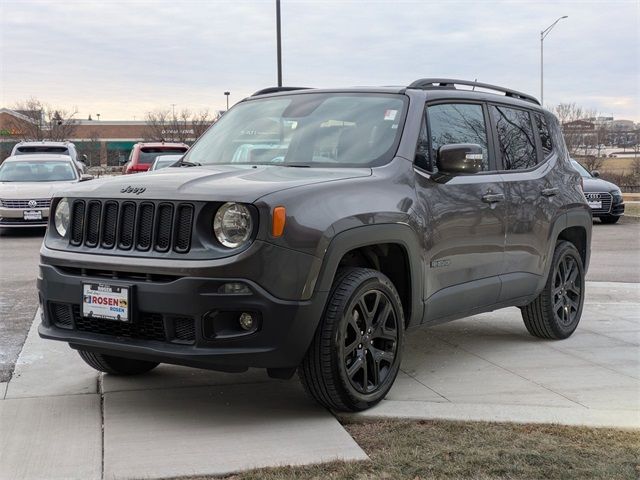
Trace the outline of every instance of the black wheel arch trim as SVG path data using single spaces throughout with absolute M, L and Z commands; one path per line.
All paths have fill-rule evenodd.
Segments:
M 586 239 L 585 237 L 584 265 L 583 265 L 585 276 L 588 269 L 590 257 L 591 234 L 592 226 L 592 217 L 590 212 L 586 208 L 582 209 L 572 209 L 565 212 L 558 216 L 554 223 L 549 240 L 548 248 L 544 273 L 540 278 L 536 291 L 536 295 L 540 293 L 543 289 L 551 268 L 552 260 L 557 241 L 559 240 L 563 231 L 573 227 L 579 227 L 585 230 Z
M 409 225 L 396 223 L 395 224 L 380 224 L 357 227 L 343 231 L 334 236 L 327 248 L 317 275 L 309 279 L 308 283 L 313 283 L 315 292 L 328 292 L 331 288 L 340 261 L 345 254 L 351 250 L 362 247 L 380 244 L 398 244 L 404 249 L 408 262 L 410 285 L 410 315 L 405 319 L 407 327 L 421 324 L 424 305 L 422 301 L 422 294 L 423 270 L 421 248 L 417 234 Z

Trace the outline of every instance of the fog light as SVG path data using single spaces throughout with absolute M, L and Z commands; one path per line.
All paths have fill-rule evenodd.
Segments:
M 243 312 L 239 317 L 238 321 L 239 321 L 240 326 L 246 331 L 253 329 L 254 325 L 254 318 L 252 314 L 245 312 Z
M 233 282 L 229 283 L 226 283 L 220 286 L 217 293 L 226 294 L 251 294 L 251 290 L 245 284 L 238 282 Z

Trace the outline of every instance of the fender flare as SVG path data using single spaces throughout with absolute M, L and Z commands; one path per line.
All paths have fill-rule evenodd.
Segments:
M 539 281 L 536 290 L 536 296 L 541 292 L 545 285 L 551 268 L 551 260 L 553 256 L 558 239 L 562 231 L 572 227 L 580 227 L 584 228 L 586 236 L 586 245 L 584 269 L 586 274 L 589 265 L 590 255 L 592 221 L 592 217 L 590 212 L 583 209 L 578 210 L 574 209 L 561 214 L 556 220 L 553 225 L 549 239 L 549 244 L 545 261 L 545 265 L 544 272 Z
M 399 244 L 407 254 L 411 292 L 411 309 L 410 318 L 404 320 L 407 326 L 419 325 L 422 319 L 424 305 L 422 299 L 423 267 L 423 261 L 419 239 L 415 231 L 408 224 L 394 223 L 362 226 L 343 231 L 333 237 L 325 252 L 315 285 L 315 292 L 328 292 L 331 288 L 340 260 L 348 251 L 365 246 L 387 243 Z

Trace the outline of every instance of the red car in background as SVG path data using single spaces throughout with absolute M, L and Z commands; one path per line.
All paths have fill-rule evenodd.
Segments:
M 135 144 L 130 154 L 128 162 L 123 167 L 123 174 L 130 174 L 144 172 L 148 170 L 158 156 L 169 155 L 184 154 L 190 147 L 183 143 L 156 142 L 140 143 Z

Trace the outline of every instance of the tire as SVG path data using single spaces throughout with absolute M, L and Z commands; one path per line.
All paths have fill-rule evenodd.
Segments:
M 526 327 L 530 334 L 537 337 L 547 339 L 564 339 L 569 337 L 576 329 L 580 320 L 584 301 L 585 284 L 583 263 L 579 253 L 572 243 L 565 241 L 559 241 L 556 245 L 549 274 L 543 290 L 535 300 L 528 305 L 521 308 L 522 316 Z
M 135 375 L 145 373 L 156 367 L 159 363 L 140 360 L 119 357 L 95 353 L 82 350 L 78 350 L 80 357 L 91 367 L 99 371 L 115 375 Z
M 600 217 L 600 219 L 603 224 L 614 224 L 618 222 L 620 218 L 619 216 L 615 216 L 611 215 L 612 216 L 608 216 Z
M 379 271 L 362 268 L 350 268 L 339 272 L 335 279 L 322 317 L 312 342 L 298 371 L 300 379 L 306 390 L 315 400 L 327 408 L 339 411 L 360 411 L 370 408 L 382 400 L 391 388 L 399 371 L 404 339 L 404 317 L 400 298 L 392 282 Z

